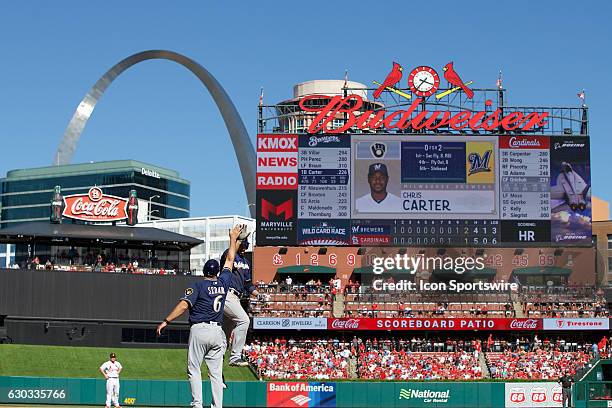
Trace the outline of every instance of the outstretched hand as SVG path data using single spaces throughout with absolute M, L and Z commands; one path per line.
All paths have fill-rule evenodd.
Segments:
M 164 321 L 160 323 L 157 328 L 156 331 L 158 337 L 161 336 L 161 333 L 163 329 L 167 326 L 167 323 Z
M 236 241 L 238 237 L 242 231 L 245 227 L 245 225 L 243 224 L 237 224 L 231 229 L 229 233 L 230 239 L 232 242 Z

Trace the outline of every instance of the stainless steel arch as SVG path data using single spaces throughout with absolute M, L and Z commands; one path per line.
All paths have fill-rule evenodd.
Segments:
M 175 62 L 183 66 L 196 75 L 212 96 L 223 118 L 231 139 L 242 176 L 251 216 L 255 218 L 255 206 L 250 204 L 255 203 L 256 197 L 255 183 L 256 163 L 255 151 L 243 122 L 231 99 L 216 79 L 203 67 L 192 59 L 172 51 L 162 50 L 150 50 L 131 55 L 115 65 L 99 79 L 85 96 L 77 108 L 65 132 L 54 159 L 54 164 L 69 164 L 71 160 L 83 130 L 97 103 L 111 83 L 123 72 L 134 65 L 146 60 L 155 59 L 163 59 Z

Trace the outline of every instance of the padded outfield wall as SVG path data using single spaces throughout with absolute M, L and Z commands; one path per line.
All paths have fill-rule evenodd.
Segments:
M 230 382 L 224 396 L 224 405 L 230 407 L 320 407 L 387 408 L 446 407 L 450 408 L 561 407 L 560 389 L 557 383 L 549 382 L 526 383 L 478 382 L 277 382 Z M 101 405 L 105 399 L 105 381 L 100 379 L 36 378 L 32 377 L 0 377 L 0 403 L 83 405 Z M 136 380 L 121 380 L 120 403 L 124 406 L 190 406 L 190 389 L 187 381 Z M 207 381 L 203 384 L 205 405 L 211 401 L 210 387 Z M 589 402 L 588 407 L 606 406 L 606 401 Z M 587 407 L 586 401 L 575 401 L 575 407 Z

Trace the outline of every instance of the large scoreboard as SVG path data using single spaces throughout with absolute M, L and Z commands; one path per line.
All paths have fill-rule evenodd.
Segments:
M 591 207 L 589 141 L 587 137 L 502 135 L 411 135 L 358 133 L 351 134 L 259 134 L 257 141 L 257 244 L 264 245 L 442 246 L 565 245 L 591 245 Z

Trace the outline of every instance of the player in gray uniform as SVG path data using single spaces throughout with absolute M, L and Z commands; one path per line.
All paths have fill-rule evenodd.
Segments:
M 246 250 L 249 246 L 248 238 L 249 234 L 245 228 L 238 238 L 238 246 L 237 253 L 234 259 L 228 295 L 225 303 L 224 314 L 225 318 L 223 328 L 229 340 L 231 336 L 231 351 L 229 364 L 233 366 L 248 366 L 248 362 L 242 359 L 242 352 L 245 345 L 250 319 L 240 302 L 241 296 L 246 295 L 254 296 L 256 298 L 259 294 L 252 282 L 251 266 L 245 255 Z M 224 263 L 229 250 L 226 250 L 221 257 L 221 262 Z
M 205 278 L 195 282 L 185 290 L 185 294 L 171 312 L 157 328 L 158 337 L 168 324 L 189 309 L 189 317 L 190 329 L 188 359 L 188 374 L 192 395 L 192 406 L 196 408 L 202 408 L 202 388 L 201 365 L 204 358 L 208 368 L 212 392 L 212 401 L 211 408 L 222 408 L 223 398 L 223 376 L 222 371 L 224 354 L 227 346 L 225 335 L 222 328 L 224 304 L 229 287 L 233 262 L 237 248 L 237 238 L 245 226 L 237 225 L 230 232 L 230 247 L 222 270 L 217 278 L 219 266 L 215 260 L 209 260 L 204 267 Z

